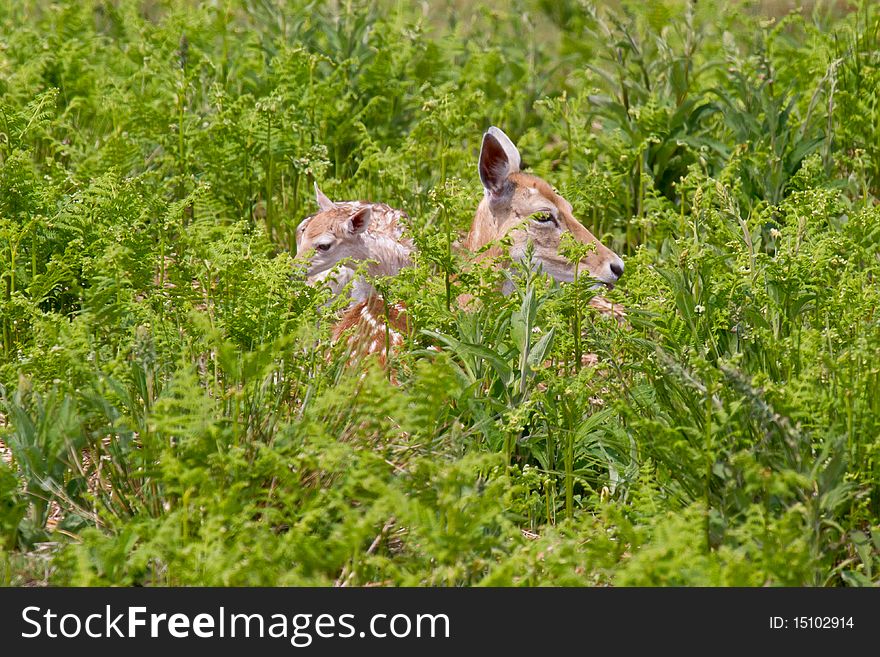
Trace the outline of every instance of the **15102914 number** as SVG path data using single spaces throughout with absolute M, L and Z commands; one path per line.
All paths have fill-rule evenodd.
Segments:
M 789 618 L 785 618 L 780 616 L 770 616 L 770 629 L 854 629 L 854 623 L 853 617 L 839 616 L 798 616 Z
M 792 619 L 794 628 L 797 629 L 850 629 L 854 627 L 853 617 L 821 616 L 799 616 Z

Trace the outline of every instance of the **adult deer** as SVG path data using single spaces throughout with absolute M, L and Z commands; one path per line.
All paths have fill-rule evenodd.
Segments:
M 508 254 L 512 260 L 523 261 L 528 251 L 527 244 L 532 243 L 532 266 L 541 268 L 559 282 L 572 282 L 576 276 L 588 275 L 596 281 L 596 285 L 612 288 L 623 274 L 624 264 L 621 258 L 603 244 L 573 216 L 571 204 L 541 178 L 521 171 L 521 157 L 517 148 L 504 132 L 493 126 L 484 134 L 479 160 L 479 174 L 485 191 L 463 246 L 473 252 L 508 236 L 511 243 Z M 570 233 L 577 241 L 595 247 L 579 262 L 571 262 L 560 251 L 564 233 Z M 594 297 L 592 304 L 601 310 L 619 316 L 623 313 L 601 297 Z M 492 247 L 489 252 L 499 255 L 499 249 Z
M 414 248 L 403 224 L 406 214 L 385 204 L 356 201 L 332 202 L 315 183 L 315 191 L 319 212 L 304 219 L 296 229 L 297 259 L 308 261 L 306 274 L 310 284 L 325 282 L 336 296 L 350 283 L 352 302 L 333 329 L 333 341 L 348 333 L 350 347 L 360 355 L 377 354 L 383 364 L 390 348 L 401 345 L 408 330 L 407 319 L 403 307 L 397 304 L 388 305 L 368 280 L 355 277 L 358 263 L 365 263 L 368 277 L 393 276 L 402 268 L 411 264 L 411 255 Z

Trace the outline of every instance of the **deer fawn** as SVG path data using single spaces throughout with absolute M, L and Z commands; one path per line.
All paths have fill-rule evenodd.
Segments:
M 355 277 L 354 263 L 365 262 L 368 276 L 394 276 L 401 268 L 411 264 L 410 258 L 414 248 L 411 240 L 404 232 L 403 220 L 407 215 L 384 204 L 356 201 L 334 202 L 321 192 L 316 182 L 315 189 L 319 212 L 304 219 L 296 229 L 297 259 L 308 261 L 307 277 L 310 284 L 326 282 L 335 296 L 340 294 L 348 283 L 352 284 L 352 302 L 334 328 L 332 340 L 337 341 L 350 330 L 349 346 L 360 355 L 376 353 L 383 364 L 390 348 L 401 345 L 408 330 L 407 319 L 403 307 L 398 304 L 389 306 L 368 281 Z
M 499 239 L 509 236 L 512 242 L 508 256 L 515 261 L 524 261 L 529 243 L 533 245 L 533 266 L 541 268 L 559 282 L 572 282 L 576 275 L 588 275 L 597 281 L 596 285 L 612 288 L 624 272 L 624 263 L 620 257 L 604 245 L 572 215 L 572 205 L 557 193 L 548 183 L 536 176 L 520 171 L 521 161 L 520 153 L 506 134 L 493 125 L 484 135 L 479 160 L 479 173 L 485 192 L 477 210 L 464 246 L 474 252 Z M 572 262 L 560 253 L 561 238 L 567 231 L 578 241 L 595 247 L 582 261 Z M 619 316 L 621 311 L 613 308 L 607 300 L 595 296 L 592 306 Z
M 322 193 L 316 182 L 315 189 L 319 212 L 304 219 L 296 229 L 297 258 L 303 258 L 311 251 L 307 273 L 309 283 L 327 281 L 334 294 L 339 294 L 354 275 L 354 269 L 344 263 L 334 272 L 334 266 L 344 261 L 366 261 L 369 276 L 393 276 L 404 266 L 411 264 L 412 242 L 405 234 L 402 221 L 407 214 L 381 203 L 368 203 L 359 201 L 333 202 Z M 367 284 L 362 280 L 360 285 L 355 284 L 352 295 L 358 302 L 376 291 Z

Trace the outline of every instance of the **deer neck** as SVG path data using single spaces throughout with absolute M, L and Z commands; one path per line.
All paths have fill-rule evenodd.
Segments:
M 407 241 L 402 241 L 383 234 L 370 233 L 364 236 L 364 244 L 367 257 L 369 261 L 368 271 L 371 276 L 392 276 L 397 274 L 400 269 L 411 264 L 412 245 Z
M 509 207 L 503 207 L 493 208 L 489 201 L 488 197 L 484 197 L 477 208 L 471 228 L 466 241 L 466 248 L 471 251 L 477 251 L 487 244 L 499 238 L 501 229 L 509 215 Z

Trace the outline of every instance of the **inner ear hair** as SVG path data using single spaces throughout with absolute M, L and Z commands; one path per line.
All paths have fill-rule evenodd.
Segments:
M 518 149 L 510 138 L 500 129 L 495 126 L 490 126 L 486 134 L 491 136 L 499 143 L 506 153 L 508 161 L 508 174 L 516 172 L 521 169 L 521 156 Z
M 485 133 L 483 140 L 479 160 L 479 175 L 485 189 L 494 195 L 500 195 L 504 190 L 510 170 L 510 163 L 507 153 L 496 137 L 490 133 Z
M 372 213 L 371 208 L 368 206 L 359 210 L 349 218 L 347 227 L 349 232 L 352 234 L 358 234 L 364 232 L 369 225 Z

